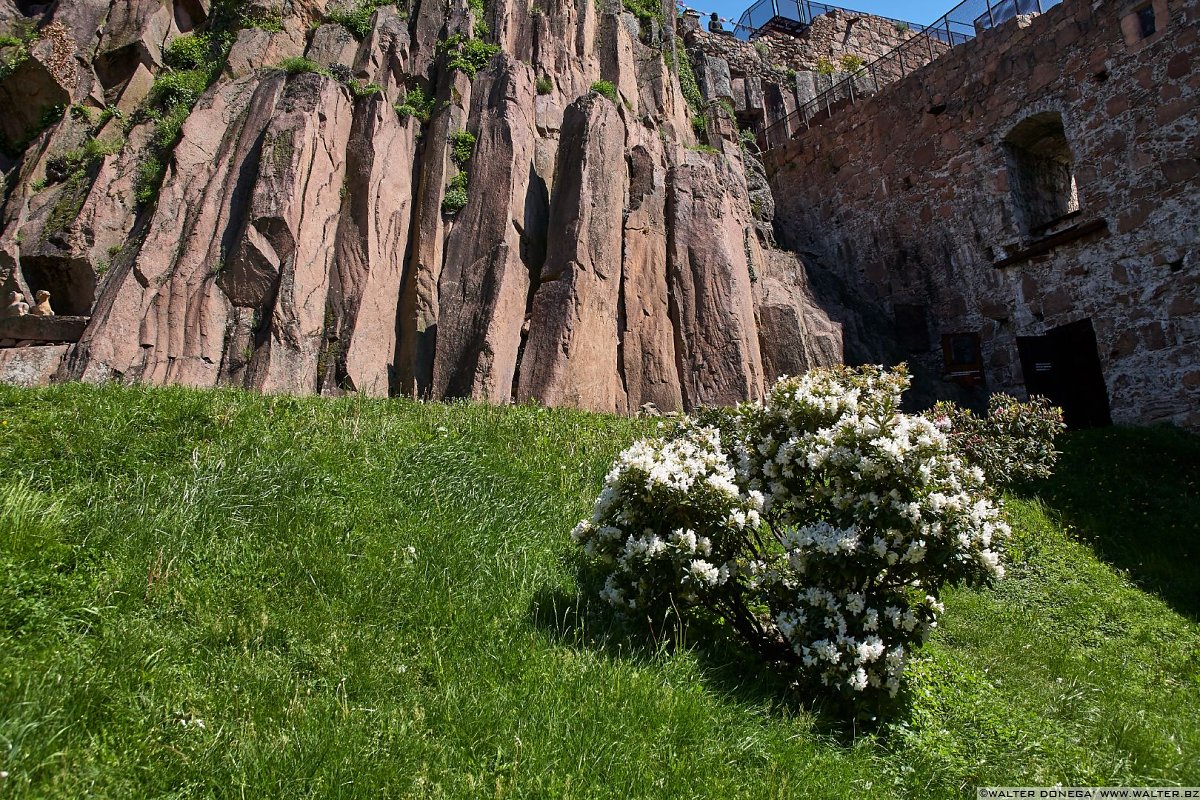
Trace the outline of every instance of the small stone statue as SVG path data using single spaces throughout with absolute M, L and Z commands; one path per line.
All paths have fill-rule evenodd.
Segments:
M 50 293 L 45 290 L 40 290 L 35 293 L 36 305 L 28 311 L 30 315 L 47 317 L 56 316 L 50 305 Z
M 27 315 L 29 311 L 29 306 L 24 301 L 24 295 L 20 292 L 14 291 L 9 293 L 9 302 L 4 311 L 4 317 L 18 317 Z

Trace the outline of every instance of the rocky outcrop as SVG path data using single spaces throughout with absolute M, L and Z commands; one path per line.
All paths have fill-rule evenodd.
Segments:
M 711 109 L 699 141 L 672 62 L 677 44 L 661 26 L 641 23 L 614 4 L 553 0 L 534 9 L 512 0 L 489 1 L 481 18 L 464 2 L 418 2 L 406 19 L 395 6 L 376 8 L 366 29 L 350 30 L 323 17 L 324 3 L 250 4 L 233 21 L 202 0 L 87 0 L 68 15 L 57 5 L 38 19 L 31 54 L 61 50 L 46 30 L 70 31 L 72 74 L 30 56 L 50 78 L 15 91 L 77 103 L 62 119 L 32 139 L 11 166 L 0 240 L 0 279 L 27 295 L 47 287 L 67 313 L 91 316 L 77 344 L 62 352 L 56 378 L 239 387 L 271 392 L 399 394 L 496 402 L 529 401 L 624 413 L 650 403 L 664 410 L 758 398 L 775 372 L 837 359 L 837 328 L 815 308 L 799 264 L 775 270 L 768 248 L 770 200 L 725 113 Z M 225 63 L 219 70 L 175 75 L 164 63 L 178 38 L 224 25 Z M 198 75 L 209 84 L 191 110 L 162 105 L 164 92 L 190 92 Z M 183 118 L 177 134 L 162 117 Z
M 543 180 L 533 171 L 534 151 L 531 111 L 535 89 L 533 71 L 523 64 L 506 61 L 492 82 L 483 82 L 476 96 L 481 100 L 479 136 L 472 156 L 469 185 L 472 189 L 467 204 L 458 215 L 447 239 L 445 265 L 440 274 L 438 290 L 439 319 L 431 389 L 436 397 L 466 397 L 497 402 L 508 401 L 512 392 L 531 282 L 540 265 L 531 242 L 545 235 L 545 219 L 536 193 Z
M 807 271 L 800 259 L 793 254 L 768 250 L 757 288 L 757 318 L 760 348 L 766 373 L 773 376 L 803 374 L 815 368 L 844 362 L 843 326 L 825 311 L 809 283 Z
M 751 269 L 762 261 L 738 164 L 724 155 L 688 152 L 671 173 L 669 266 L 678 359 L 685 406 L 726 405 L 763 396 L 764 374 L 755 320 Z
M 562 404 L 613 412 L 624 406 L 618 371 L 618 311 L 622 265 L 621 253 L 626 173 L 624 158 L 625 127 L 614 103 L 594 93 L 568 107 L 563 123 L 559 170 L 552 194 L 555 200 L 548 225 L 555 234 L 549 241 L 546 260 L 531 311 L 529 335 L 517 393 L 520 400 L 535 399 L 550 405 Z

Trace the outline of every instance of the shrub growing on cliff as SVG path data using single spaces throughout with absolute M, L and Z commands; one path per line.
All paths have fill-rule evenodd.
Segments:
M 438 49 L 446 58 L 446 65 L 448 69 L 462 71 L 469 77 L 473 78 L 479 70 L 484 68 L 500 50 L 498 45 L 488 44 L 479 38 L 469 38 L 459 33 L 443 41 L 438 45 Z
M 842 369 L 815 372 L 777 383 L 764 404 L 702 413 L 664 438 L 640 441 L 623 453 L 610 472 L 590 518 L 574 528 L 573 537 L 604 581 L 600 596 L 615 607 L 635 614 L 657 614 L 673 607 L 691 615 L 719 619 L 747 645 L 765 658 L 788 665 L 815 692 L 841 697 L 857 707 L 872 705 L 898 692 L 909 655 L 937 624 L 940 591 L 948 585 L 983 585 L 1004 575 L 1002 552 L 1009 533 L 998 501 L 985 485 L 983 472 L 960 456 L 951 437 L 926 417 L 903 414 L 898 405 L 909 380 L 904 370 Z
M 415 87 L 407 91 L 404 101 L 393 106 L 401 118 L 413 117 L 422 122 L 427 122 L 432 114 L 436 101 L 434 97 L 428 95 L 419 87 Z
M 281 70 L 291 76 L 303 74 L 328 74 L 330 72 L 317 63 L 309 59 L 302 57 L 288 57 L 279 62 L 278 67 Z
M 167 44 L 163 51 L 163 58 L 164 64 L 173 70 L 197 70 L 209 63 L 220 51 L 222 44 L 207 34 L 186 34 L 177 37 Z
M 615 103 L 617 102 L 617 93 L 616 88 L 612 82 L 603 80 L 592 83 L 590 91 L 600 95 Z
M 468 200 L 467 189 L 469 181 L 469 173 L 468 169 L 473 153 L 477 138 L 469 131 L 463 130 L 454 133 L 449 137 L 450 153 L 450 158 L 459 171 L 452 180 L 442 204 L 442 211 L 449 215 L 457 214 L 466 204 Z
M 36 26 L 31 22 L 18 20 L 15 24 L 10 34 L 0 35 L 0 79 L 4 79 L 13 73 L 29 57 L 30 47 L 37 39 L 39 34 Z
M 392 5 L 402 5 L 392 0 L 361 0 L 355 3 L 345 3 L 334 6 L 326 12 L 324 19 L 327 23 L 338 24 L 344 27 L 360 40 L 366 37 L 370 32 L 371 20 L 376 10 L 382 7 Z
M 675 56 L 672 60 L 672 65 L 678 77 L 682 94 L 693 111 L 700 111 L 704 103 L 690 58 L 680 42 L 676 41 L 676 46 L 674 50 Z
M 468 177 L 466 172 L 459 172 L 452 181 L 442 202 L 442 210 L 444 214 L 452 216 L 456 214 L 464 208 L 468 202 L 467 187 Z
M 862 73 L 866 63 L 864 58 L 856 54 L 844 54 L 839 61 L 839 66 L 841 71 L 857 75 Z
M 467 130 L 460 130 L 450 136 L 451 160 L 461 169 L 465 169 L 471 158 L 477 141 L 475 136 Z

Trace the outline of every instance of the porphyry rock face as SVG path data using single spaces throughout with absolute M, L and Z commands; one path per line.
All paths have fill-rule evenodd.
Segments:
M 488 0 L 481 20 L 464 0 L 380 6 L 354 31 L 324 17 L 325 3 L 253 4 L 231 16 L 225 4 L 189 0 L 52 3 L 21 23 L 29 42 L 0 88 L 30 108 L 74 102 L 58 123 L 12 119 L 10 136 L 28 140 L 11 161 L 0 233 L 0 283 L 29 295 L 43 288 L 90 320 L 77 343 L 62 352 L 56 378 L 242 387 L 267 392 L 405 394 L 431 399 L 462 397 L 492 402 L 533 401 L 625 414 L 649 402 L 664 410 L 758 398 L 777 372 L 839 360 L 839 335 L 805 288 L 802 264 L 774 270 L 764 203 L 724 110 L 708 108 L 706 132 L 698 142 L 675 70 L 673 33 L 605 3 L 553 0 L 536 9 L 514 0 Z M 197 43 L 225 60 L 210 70 L 182 65 Z M 20 84 L 16 69 L 42 77 Z

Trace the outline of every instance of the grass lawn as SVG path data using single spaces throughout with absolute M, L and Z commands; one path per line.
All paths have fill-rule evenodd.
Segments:
M 790 692 L 778 677 L 728 647 L 695 647 L 683 633 L 662 638 L 624 633 L 576 590 L 568 531 L 588 510 L 612 458 L 650 424 L 558 410 L 256 396 L 243 393 L 70 386 L 34 391 L 0 387 L 0 767 L 0 797 L 780 797 L 973 797 L 975 785 L 1200 785 L 1200 439 L 1172 431 L 1098 431 L 1071 436 L 1059 477 L 1010 500 L 1019 562 L 996 590 L 952 592 L 943 626 L 912 668 L 911 697 L 899 715 L 866 732 L 839 722 Z

